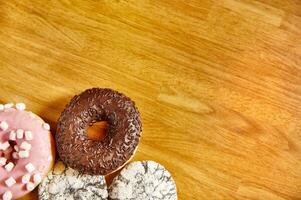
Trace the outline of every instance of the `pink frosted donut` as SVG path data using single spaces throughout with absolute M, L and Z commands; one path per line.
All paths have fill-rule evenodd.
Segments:
M 25 110 L 25 104 L 21 103 L 17 103 L 14 109 L 13 104 L 6 104 L 4 105 L 0 104 L 0 199 L 6 200 L 19 198 L 25 195 L 34 189 L 39 184 L 41 180 L 48 172 L 52 166 L 54 158 L 53 140 L 49 129 L 50 129 L 49 125 L 36 115 Z

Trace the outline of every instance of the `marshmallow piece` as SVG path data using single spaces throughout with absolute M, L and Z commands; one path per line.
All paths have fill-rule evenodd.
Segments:
M 21 180 L 23 184 L 29 183 L 30 181 L 30 174 L 26 174 L 22 176 L 22 180 Z
M 35 170 L 35 166 L 31 163 L 28 163 L 25 167 L 28 172 L 30 173 L 34 171 Z
M 34 174 L 33 178 L 34 184 L 39 184 L 41 182 L 42 178 L 40 174 L 38 173 L 36 174 Z
M 29 156 L 29 151 L 25 150 L 21 150 L 20 152 L 19 150 L 18 156 L 19 154 L 19 158 L 28 158 Z
M 0 104 L 0 109 L 1 111 L 4 110 L 4 105 L 2 104 Z
M 0 128 L 4 131 L 8 129 L 8 125 L 7 122 L 3 121 L 0 123 Z
M 19 151 L 19 147 L 16 145 L 15 144 L 14 149 L 17 153 Z
M 8 103 L 4 105 L 5 110 L 6 109 L 11 108 L 15 105 L 12 103 Z
M 43 128 L 46 130 L 50 130 L 50 125 L 47 123 L 43 123 Z
M 0 142 L 0 150 L 4 150 L 4 151 L 8 149 L 10 146 L 9 142 L 7 141 L 1 144 Z
M 20 146 L 20 148 L 28 151 L 31 149 L 31 144 L 25 141 L 23 141 Z
M 17 144 L 16 146 L 15 144 L 14 149 L 14 150 L 18 152 L 20 150 Z
M 12 177 L 9 178 L 5 180 L 5 184 L 9 187 L 10 187 L 16 183 L 15 179 Z
M 2 197 L 3 200 L 11 200 L 12 198 L 12 192 L 11 191 L 8 191 L 4 192 L 4 193 Z
M 19 159 L 18 153 L 17 152 L 13 152 L 12 155 L 13 158 L 15 159 Z
M 14 130 L 10 132 L 9 135 L 9 140 L 14 141 L 16 140 L 16 132 Z
M 5 168 L 7 172 L 13 171 L 12 170 L 14 166 L 15 165 L 11 162 L 7 163 L 9 164 L 6 164 L 4 168 Z
M 25 131 L 25 139 L 29 141 L 33 139 L 33 135 L 31 131 Z
M 17 137 L 18 139 L 22 139 L 23 138 L 24 130 L 21 129 L 17 129 L 16 134 L 17 132 Z
M 25 110 L 26 106 L 24 103 L 17 103 L 16 105 L 16 109 L 19 110 Z
M 35 114 L 31 112 L 29 112 L 30 117 L 32 118 L 36 118 Z
M 30 182 L 26 184 L 26 188 L 29 192 L 30 191 L 34 189 L 34 184 L 31 182 Z
M 0 157 L 0 166 L 4 166 L 6 163 L 7 159 L 4 157 Z

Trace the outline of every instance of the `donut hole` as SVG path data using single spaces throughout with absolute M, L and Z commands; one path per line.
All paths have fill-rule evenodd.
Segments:
M 89 139 L 94 140 L 101 141 L 106 137 L 108 125 L 109 125 L 107 121 L 100 121 L 90 124 L 90 125 L 87 130 L 87 134 Z

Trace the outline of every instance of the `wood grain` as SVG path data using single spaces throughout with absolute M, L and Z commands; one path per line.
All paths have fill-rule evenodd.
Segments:
M 166 166 L 174 176 L 178 189 L 179 199 L 233 200 L 294 200 L 301 199 L 301 114 L 300 110 L 301 96 L 301 0 L 295 0 L 222 0 L 218 1 L 208 0 L 158 0 L 109 0 L 63 0 L 41 1 L 0 0 L 0 83 L 1 87 L 0 98 L 2 102 L 25 102 L 29 108 L 51 123 L 53 131 L 60 113 L 71 97 L 87 88 L 94 87 L 109 87 L 123 92 L 135 100 L 142 114 L 143 122 L 143 137 L 134 160 L 155 160 Z

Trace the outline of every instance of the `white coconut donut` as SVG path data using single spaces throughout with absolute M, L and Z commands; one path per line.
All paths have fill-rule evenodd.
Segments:
M 114 200 L 172 200 L 177 200 L 177 195 L 176 186 L 174 181 L 169 172 L 161 165 L 153 161 L 137 161 L 131 163 L 125 167 L 117 177 L 113 181 L 109 189 L 109 199 Z
M 98 175 L 93 175 L 83 174 L 69 167 L 67 167 L 60 161 L 55 164 L 53 171 L 48 174 L 48 175 L 42 182 L 39 186 L 38 194 L 40 200 L 91 200 L 106 200 L 108 196 L 107 188 L 104 176 Z

